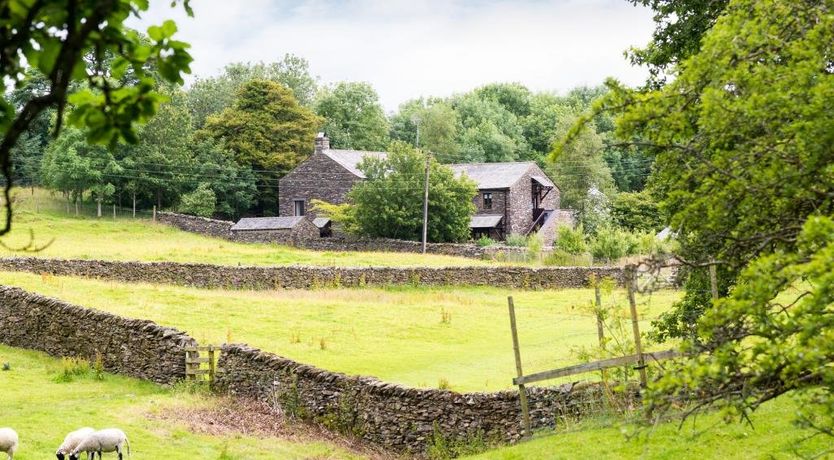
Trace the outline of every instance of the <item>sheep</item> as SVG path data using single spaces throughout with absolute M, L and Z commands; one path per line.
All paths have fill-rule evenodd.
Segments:
M 74 431 L 66 435 L 63 442 L 56 451 L 56 456 L 58 460 L 64 460 L 66 455 L 71 453 L 74 448 L 85 438 L 96 431 L 92 428 L 86 427 Z
M 0 428 L 0 452 L 5 452 L 8 456 L 8 460 L 12 460 L 17 449 L 18 448 L 19 440 L 18 434 L 11 428 Z
M 69 456 L 69 460 L 78 460 L 81 452 L 91 453 L 93 460 L 95 459 L 95 455 L 97 452 L 101 460 L 103 452 L 117 452 L 119 460 L 123 460 L 123 450 L 126 445 L 128 456 L 130 453 L 130 445 L 126 435 L 122 430 L 115 428 L 109 428 L 92 433 L 83 439 L 71 452 Z

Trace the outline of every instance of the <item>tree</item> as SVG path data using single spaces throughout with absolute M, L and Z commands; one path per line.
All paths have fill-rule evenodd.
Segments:
M 530 102 L 530 109 L 528 115 L 521 120 L 523 127 L 523 133 L 532 150 L 539 156 L 543 156 L 551 151 L 557 136 L 557 128 L 564 119 L 573 116 L 573 110 L 565 104 L 561 98 L 548 93 L 541 93 L 532 96 Z
M 12 202 L 10 192 L 13 183 L 11 150 L 42 112 L 50 108 L 57 110 L 55 133 L 61 130 L 68 101 L 72 104 L 68 120 L 74 125 L 86 128 L 88 141 L 113 144 L 120 140 L 135 142 L 134 122 L 147 120 L 155 111 L 162 98 L 154 89 L 154 82 L 146 75 L 145 64 L 153 60 L 165 81 L 182 83 L 182 72 L 188 72 L 191 58 L 186 50 L 188 44 L 172 39 L 177 27 L 172 21 L 148 28 L 149 44 L 140 35 L 124 26 L 124 20 L 148 8 L 147 2 L 132 0 L 113 0 L 93 2 L 66 2 L 59 0 L 34 2 L 11 1 L 0 6 L 0 75 L 5 83 L 16 89 L 26 83 L 25 71 L 28 66 L 37 68 L 49 81 L 47 91 L 16 109 L 4 96 L 0 96 L 0 131 L 4 132 L 0 146 L 0 168 L 5 179 L 5 193 L 6 220 L 0 235 L 6 234 L 12 227 Z M 71 82 L 83 82 L 87 85 L 86 89 L 70 94 Z M 135 75 L 135 82 L 123 83 L 118 81 L 129 70 Z M 103 62 L 115 55 L 112 66 L 103 67 Z M 187 0 L 183 0 L 186 10 L 191 14 Z
M 378 151 L 383 150 L 389 141 L 389 127 L 377 94 L 370 84 L 363 82 L 340 82 L 332 88 L 324 89 L 319 96 L 315 106 L 316 113 L 325 119 L 324 128 L 329 137 L 334 148 Z
M 653 86 L 663 85 L 666 71 L 672 68 L 700 50 L 702 38 L 712 26 L 728 5 L 729 0 L 627 0 L 636 5 L 642 5 L 650 8 L 655 12 L 654 19 L 656 26 L 651 42 L 644 48 L 630 50 L 629 56 L 633 64 L 648 65 L 651 75 L 649 84 Z
M 298 102 L 303 106 L 308 108 L 312 107 L 317 90 L 317 80 L 310 74 L 308 61 L 300 57 L 290 54 L 286 54 L 280 61 L 269 63 L 235 63 L 225 66 L 222 74 L 215 77 L 197 79 L 189 89 L 187 102 L 196 129 L 202 128 L 208 116 L 219 113 L 233 104 L 236 95 L 243 85 L 253 80 L 266 80 L 276 82 L 290 89 Z
M 676 78 L 659 89 L 630 90 L 612 82 L 612 95 L 603 105 L 618 110 L 617 135 L 649 150 L 656 158 L 650 184 L 681 243 L 682 257 L 696 266 L 692 269 L 685 299 L 661 326 L 687 339 L 686 350 L 694 356 L 678 371 L 665 372 L 654 400 L 659 409 L 683 396 L 697 396 L 696 408 L 719 404 L 737 414 L 756 409 L 761 403 L 790 390 L 804 401 L 800 408 L 826 408 L 805 420 L 808 426 L 830 434 L 834 428 L 831 368 L 834 346 L 825 328 L 830 327 L 833 283 L 830 275 L 832 220 L 834 213 L 834 154 L 834 133 L 831 129 L 834 75 L 834 1 L 732 0 L 714 26 L 704 35 L 698 51 L 674 67 Z M 705 262 L 718 261 L 719 291 L 727 297 L 714 309 L 702 282 Z
M 76 213 L 78 213 L 77 203 L 83 199 L 84 192 L 90 191 L 98 206 L 98 216 L 101 217 L 101 205 L 103 201 L 111 198 L 115 190 L 113 183 L 113 177 L 123 172 L 108 148 L 96 145 L 91 145 L 86 142 L 84 133 L 79 129 L 70 127 L 66 129 L 58 139 L 51 143 L 44 156 L 41 171 L 45 185 L 61 192 L 70 200 L 76 203 Z
M 523 135 L 523 129 L 517 117 L 500 103 L 492 99 L 483 99 L 476 93 L 470 93 L 453 100 L 453 106 L 458 113 L 461 120 L 462 130 L 460 134 L 457 162 L 490 162 L 513 161 L 529 158 L 529 147 Z
M 307 109 L 299 105 L 291 91 L 278 83 L 262 80 L 252 80 L 241 88 L 233 105 L 219 114 L 210 116 L 198 136 L 222 142 L 225 148 L 232 152 L 237 165 L 255 170 L 257 178 L 259 212 L 277 213 L 277 179 L 300 163 L 312 152 L 315 135 L 323 120 Z
M 368 157 L 358 166 L 368 179 L 357 184 L 348 194 L 347 199 L 354 208 L 353 214 L 359 232 L 365 236 L 417 240 L 422 236 L 425 153 L 399 141 L 394 141 L 389 148 L 387 158 L 380 159 Z M 467 240 L 470 236 L 469 221 L 476 208 L 472 200 L 477 191 L 476 185 L 469 179 L 456 177 L 450 168 L 442 165 L 432 158 L 430 164 L 428 240 L 432 242 L 458 242 Z
M 395 140 L 400 140 L 433 153 L 442 162 L 447 162 L 451 159 L 456 158 L 458 149 L 457 136 L 460 122 L 456 111 L 447 103 L 441 100 L 432 100 L 426 101 L 421 98 L 409 101 L 401 105 L 398 111 L 391 119 L 391 137 Z M 419 146 L 417 142 L 417 133 L 419 125 Z
M 191 181 L 198 181 L 197 186 L 204 185 L 212 192 L 215 199 L 213 214 L 218 214 L 230 218 L 237 218 L 254 204 L 257 193 L 256 178 L 250 167 L 242 167 L 236 164 L 232 153 L 224 149 L 220 143 L 210 139 L 204 139 L 195 143 L 190 149 L 193 175 Z
M 596 228 L 607 221 L 609 197 L 614 195 L 614 187 L 611 172 L 603 158 L 603 139 L 596 131 L 592 122 L 582 127 L 581 132 L 576 133 L 571 143 L 554 151 L 551 155 L 548 171 L 561 191 L 561 207 L 576 210 L 585 230 L 590 233 L 594 233 Z M 556 135 L 563 136 L 571 125 L 575 123 L 576 118 L 565 118 L 559 128 Z
M 641 192 L 623 192 L 615 194 L 611 201 L 610 212 L 613 223 L 620 227 L 633 231 L 648 232 L 658 232 L 662 227 L 662 221 L 657 203 L 653 197 L 646 191 Z
M 215 211 L 216 197 L 213 191 L 207 183 L 200 183 L 195 190 L 182 196 L 181 202 L 178 207 L 178 211 L 184 213 L 204 217 L 211 217 Z

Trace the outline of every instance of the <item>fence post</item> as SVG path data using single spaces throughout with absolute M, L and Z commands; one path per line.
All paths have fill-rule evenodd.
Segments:
M 638 369 L 640 376 L 641 387 L 645 388 L 647 385 L 647 377 L 645 361 L 642 350 L 641 340 L 638 322 L 638 317 L 634 290 L 636 287 L 636 271 L 633 265 L 626 268 L 627 278 L 627 288 L 635 345 L 638 362 L 636 368 Z
M 600 349 L 605 350 L 604 323 L 602 311 L 601 300 L 601 292 L 598 280 L 594 279 L 595 299 L 595 312 L 597 323 L 597 327 L 598 337 Z
M 209 345 L 208 349 L 209 369 L 209 384 L 212 385 L 215 379 L 215 349 L 214 345 Z
M 523 375 L 516 321 L 514 306 L 513 297 L 509 295 L 508 300 L 508 305 L 515 360 L 518 378 L 523 376 Z M 531 425 L 528 402 L 524 383 L 518 385 L 525 435 L 529 437 L 532 435 L 531 430 Z
M 113 219 L 116 220 L 117 216 L 116 209 L 116 205 L 114 202 L 113 207 Z
M 155 204 L 153 207 L 153 222 L 156 222 L 157 209 Z
M 711 289 L 711 296 L 713 300 L 717 300 L 719 297 L 717 281 L 717 269 L 714 260 L 711 260 L 709 267 L 709 274 Z

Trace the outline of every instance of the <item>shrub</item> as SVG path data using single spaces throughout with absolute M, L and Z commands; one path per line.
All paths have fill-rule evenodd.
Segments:
M 492 238 L 485 236 L 481 237 L 475 241 L 478 247 L 486 247 L 494 245 L 496 242 Z
M 527 247 L 527 237 L 522 235 L 515 234 L 511 234 L 506 237 L 505 243 L 507 246 L 518 247 Z
M 557 238 L 555 242 L 555 248 L 569 254 L 576 255 L 584 253 L 587 251 L 587 246 L 581 225 L 575 229 L 567 225 L 560 225 L 557 230 Z
M 605 226 L 598 229 L 590 244 L 590 251 L 595 260 L 614 261 L 626 256 L 632 243 L 628 239 L 631 235 L 626 236 L 626 232 L 616 228 L 608 226 Z
M 528 258 L 534 261 L 540 259 L 543 246 L 543 241 L 540 235 L 534 234 L 527 238 L 527 242 Z
M 204 217 L 210 217 L 214 214 L 216 203 L 216 197 L 214 192 L 206 183 L 201 183 L 193 192 L 183 195 L 177 211 L 184 213 Z
M 592 256 L 588 253 L 576 254 L 571 254 L 560 249 L 556 249 L 545 257 L 543 260 L 543 264 L 547 266 L 590 266 L 593 262 Z

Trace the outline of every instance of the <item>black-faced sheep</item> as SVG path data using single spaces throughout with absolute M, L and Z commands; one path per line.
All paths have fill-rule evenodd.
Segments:
M 80 443 L 84 439 L 96 431 L 92 428 L 86 427 L 71 432 L 67 434 L 62 444 L 58 448 L 56 452 L 56 456 L 58 460 L 65 460 L 66 456 L 70 454 Z

